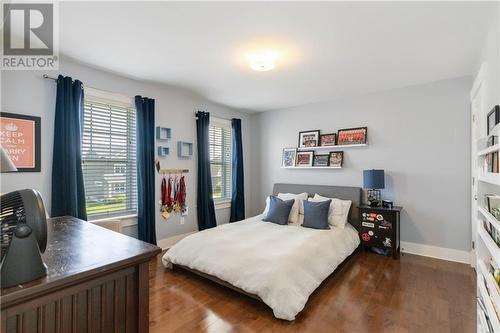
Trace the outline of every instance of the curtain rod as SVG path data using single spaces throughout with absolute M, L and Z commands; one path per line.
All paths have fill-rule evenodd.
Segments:
M 56 77 L 50 76 L 47 74 L 43 74 L 42 78 L 43 77 L 45 79 L 49 79 L 55 81 L 57 81 L 58 78 Z M 83 86 L 86 87 L 93 89 L 104 91 L 104 90 L 96 88 L 89 86 L 86 85 L 82 83 Z
M 82 82 L 82 85 L 85 89 L 85 87 L 103 92 L 112 94 L 117 95 L 125 96 L 127 97 L 129 96 L 120 93 L 109 91 L 98 88 L 97 88 L 90 86 L 87 85 Z M 51 76 L 47 75 L 49 74 L 44 74 L 41 76 L 45 79 L 54 80 L 52 81 L 57 81 L 58 78 Z M 134 100 L 134 97 L 131 97 L 132 101 Z
M 224 120 L 231 122 L 232 122 L 232 118 L 226 118 L 215 115 L 213 117 Z M 194 113 L 194 118 L 197 119 L 198 119 L 197 116 L 197 112 L 207 112 L 205 111 L 197 111 L 195 112 Z M 213 115 L 211 114 L 210 114 L 211 116 Z

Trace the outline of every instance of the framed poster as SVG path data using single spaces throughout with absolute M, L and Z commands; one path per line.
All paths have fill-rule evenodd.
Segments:
M 37 117 L 10 113 L 0 112 L 0 144 L 19 172 L 40 172 L 41 158 L 41 135 L 40 131 L 41 121 L 40 117 Z
M 334 152 L 330 152 L 329 155 L 329 166 L 332 167 L 337 168 L 341 168 L 343 164 L 343 151 L 336 151 Z
M 285 148 L 284 150 L 283 148 L 282 163 L 282 167 L 293 167 L 295 166 L 296 156 L 297 150 L 294 148 Z
M 300 148 L 309 147 L 314 147 L 318 146 L 319 141 L 320 131 L 318 130 L 313 130 L 309 131 L 303 131 L 299 132 L 299 143 L 298 147 Z
M 342 129 L 338 130 L 337 139 L 337 145 L 347 145 L 366 144 L 367 140 L 367 127 L 361 127 L 357 128 Z
M 303 151 L 297 153 L 297 157 L 296 166 L 299 167 L 309 167 L 313 166 L 313 156 L 314 152 L 312 151 Z
M 336 144 L 336 133 L 331 133 L 327 134 L 321 134 L 320 137 L 320 142 L 319 146 L 335 146 Z

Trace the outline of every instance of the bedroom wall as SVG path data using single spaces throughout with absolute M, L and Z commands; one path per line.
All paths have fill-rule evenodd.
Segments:
M 401 237 L 405 247 L 417 249 L 423 245 L 426 251 L 435 247 L 451 249 L 453 256 L 464 257 L 471 248 L 470 211 L 470 147 L 469 96 L 472 78 L 464 77 L 419 86 L 415 86 L 346 99 L 306 105 L 287 109 L 264 112 L 253 116 L 253 147 L 254 157 L 252 167 L 253 182 L 252 193 L 253 213 L 263 212 L 265 198 L 272 190 L 273 184 L 279 182 L 355 186 L 362 186 L 362 169 L 384 169 L 386 173 L 386 188 L 382 194 L 383 198 L 394 200 L 394 204 L 403 206 Z M 349 149 L 344 149 L 344 170 L 301 170 L 280 168 L 282 148 L 297 146 L 298 132 L 304 130 L 321 129 L 324 134 L 338 129 L 368 125 L 369 146 Z
M 196 145 L 194 158 L 187 160 L 178 160 L 176 142 L 180 140 L 196 143 L 196 129 L 194 112 L 198 110 L 210 111 L 211 115 L 229 119 L 235 117 L 242 118 L 243 131 L 245 172 L 249 174 L 249 151 L 250 127 L 248 114 L 213 103 L 189 91 L 169 86 L 133 80 L 79 64 L 66 59 L 62 59 L 58 73 L 48 73 L 55 76 L 59 73 L 79 79 L 90 87 L 131 96 L 138 94 L 156 99 L 156 125 L 172 127 L 173 139 L 169 145 L 171 149 L 171 155 L 161 160 L 162 168 L 188 168 L 190 172 L 187 177 L 187 202 L 190 210 L 182 225 L 179 215 L 165 221 L 157 212 L 156 219 L 157 239 L 160 240 L 198 230 L 196 214 Z M 41 172 L 37 173 L 1 174 L 1 193 L 23 188 L 34 188 L 41 192 L 46 206 L 50 213 L 51 193 L 51 181 L 54 117 L 56 89 L 55 82 L 42 78 L 43 71 L 3 71 L 1 81 L 1 111 L 32 115 L 41 117 L 42 154 Z M 230 213 L 228 208 L 217 210 L 218 223 L 228 223 Z M 125 233 L 136 236 L 137 230 L 134 224 L 136 219 L 123 221 L 133 225 L 125 228 Z M 161 176 L 157 175 L 156 188 L 157 203 L 159 200 Z M 249 198 L 249 177 L 246 177 L 246 194 Z

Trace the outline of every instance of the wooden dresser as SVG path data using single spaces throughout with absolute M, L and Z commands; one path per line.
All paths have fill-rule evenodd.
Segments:
M 48 275 L 41 279 L 19 286 L 1 290 L 1 332 L 42 332 L 46 333 L 55 332 L 148 332 L 149 320 L 149 261 L 161 252 L 160 248 L 124 235 L 99 227 L 72 217 L 62 217 L 48 220 L 48 245 L 43 257 L 48 269 Z

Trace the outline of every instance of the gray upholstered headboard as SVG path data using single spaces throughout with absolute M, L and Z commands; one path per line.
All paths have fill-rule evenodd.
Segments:
M 361 188 L 357 187 L 338 186 L 318 185 L 292 184 L 276 183 L 273 187 L 273 194 L 276 195 L 279 193 L 298 193 L 307 192 L 311 197 L 316 193 L 322 196 L 352 201 L 352 203 L 349 215 L 348 220 L 355 228 L 359 230 L 359 207 L 361 203 L 362 192 Z

